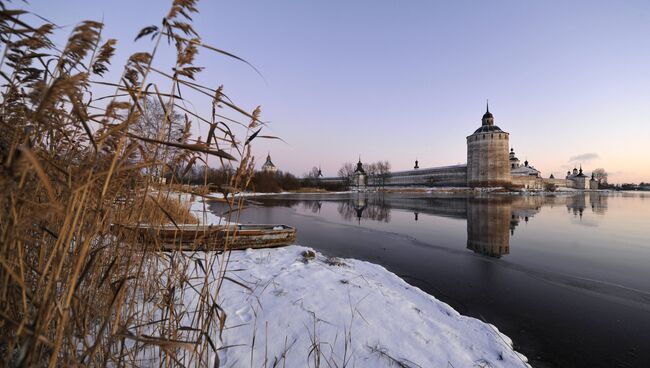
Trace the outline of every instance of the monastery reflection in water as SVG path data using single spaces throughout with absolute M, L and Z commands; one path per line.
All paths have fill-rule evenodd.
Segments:
M 337 203 L 337 211 L 345 221 L 360 223 L 367 220 L 382 222 L 391 222 L 391 209 L 413 212 L 413 221 L 418 221 L 421 214 L 461 219 L 467 220 L 467 248 L 479 254 L 497 258 L 510 253 L 510 238 L 521 221 L 528 222 L 545 206 L 555 207 L 564 205 L 576 219 L 581 220 L 586 210 L 602 216 L 607 210 L 607 196 L 596 193 L 582 193 L 570 196 L 499 196 L 462 198 L 456 197 L 408 197 L 359 193 L 351 198 Z M 320 212 L 322 201 L 304 201 L 303 206 L 315 213 Z

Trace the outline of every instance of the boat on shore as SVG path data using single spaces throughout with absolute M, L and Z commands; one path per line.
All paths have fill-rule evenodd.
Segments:
M 138 242 L 159 247 L 167 251 L 203 251 L 226 250 L 241 250 L 251 248 L 267 248 L 284 246 L 292 244 L 296 239 L 296 228 L 286 225 L 248 224 L 226 225 L 170 224 L 158 225 L 139 224 L 141 225 L 114 225 L 114 229 L 122 236 L 127 238 L 135 232 L 135 238 Z

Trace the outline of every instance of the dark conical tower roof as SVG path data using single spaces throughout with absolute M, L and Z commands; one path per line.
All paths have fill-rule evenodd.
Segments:
M 494 122 L 493 119 L 494 118 L 492 114 L 489 110 L 489 101 L 486 101 L 486 111 L 482 118 L 483 125 L 488 125 L 486 124 L 493 125 Z M 490 119 L 492 120 L 487 120 Z

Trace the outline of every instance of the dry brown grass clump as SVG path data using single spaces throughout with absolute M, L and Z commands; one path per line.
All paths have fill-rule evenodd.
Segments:
M 141 204 L 144 217 L 139 222 L 152 225 L 171 224 L 196 224 L 200 222 L 190 210 L 191 205 L 189 200 L 183 200 L 179 194 L 167 192 L 168 195 L 157 198 L 153 195 L 149 195 L 143 199 L 137 197 L 135 202 Z M 121 219 L 120 224 L 133 224 L 138 222 L 138 214 L 129 210 Z
M 226 317 L 217 302 L 219 286 L 202 288 L 196 306 L 196 318 L 180 323 L 188 311 L 178 305 L 188 281 L 174 259 L 178 256 L 144 248 L 126 234 L 114 234 L 114 223 L 136 224 L 194 220 L 189 217 L 187 208 L 171 199 L 177 191 L 202 192 L 206 190 L 183 186 L 183 176 L 198 162 L 234 167 L 229 184 L 218 189 L 227 194 L 248 187 L 253 165 L 250 144 L 262 127 L 259 108 L 249 113 L 232 102 L 221 87 L 209 88 L 194 81 L 203 69 L 193 64 L 196 54 L 207 50 L 231 57 L 235 56 L 205 44 L 193 29 L 191 15 L 197 12 L 195 0 L 175 0 L 161 24 L 143 28 L 137 36 L 147 50 L 131 55 L 116 81 L 106 80 L 117 42 L 102 35 L 103 23 L 85 20 L 74 28 L 66 44 L 58 47 L 49 39 L 57 27 L 24 10 L 12 9 L 0 2 L 0 67 L 2 83 L 0 106 L 0 361 L 12 366 L 137 365 L 145 355 L 162 365 L 206 365 L 216 353 L 217 344 L 208 338 L 207 331 L 221 330 Z M 167 71 L 151 67 L 161 47 L 174 47 L 177 55 Z M 195 105 L 203 99 L 211 114 L 201 117 L 185 107 L 183 99 L 190 94 Z M 223 276 L 227 256 L 216 254 L 205 255 L 205 267 L 214 267 Z M 205 139 L 191 137 L 191 123 L 207 125 L 209 133 Z M 172 260 L 169 267 L 157 266 L 156 259 Z M 225 201 L 235 210 L 239 205 L 231 195 Z M 110 88 L 113 92 L 99 97 L 97 89 Z M 171 185 L 159 185 L 159 177 L 166 177 Z M 172 136 L 172 127 L 180 126 L 180 134 Z M 153 105 L 158 106 L 158 115 L 149 114 Z

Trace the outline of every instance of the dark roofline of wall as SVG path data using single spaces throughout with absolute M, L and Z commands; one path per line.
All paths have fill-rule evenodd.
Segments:
M 425 175 L 441 171 L 450 170 L 456 170 L 460 169 L 467 168 L 467 164 L 461 164 L 457 165 L 453 165 L 437 167 L 425 168 L 415 169 L 400 171 L 392 172 L 390 173 L 392 177 L 399 176 L 406 176 Z M 319 180 L 341 180 L 341 177 L 323 177 Z

